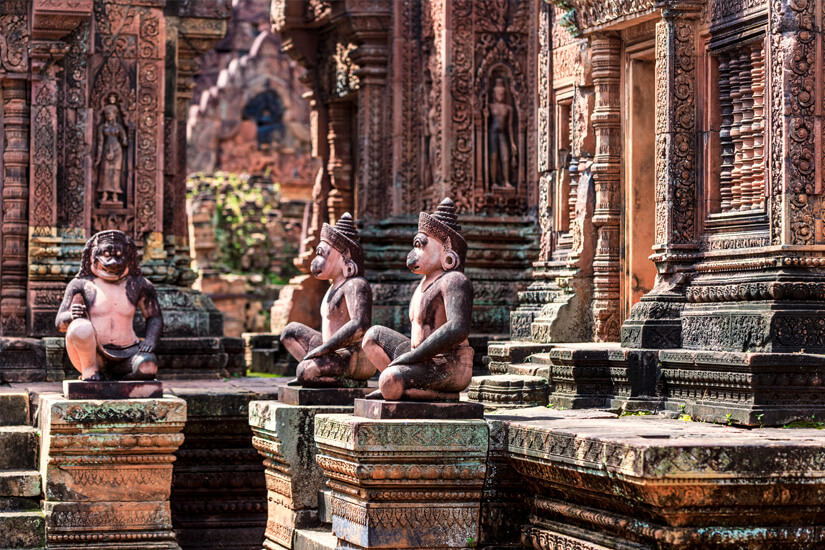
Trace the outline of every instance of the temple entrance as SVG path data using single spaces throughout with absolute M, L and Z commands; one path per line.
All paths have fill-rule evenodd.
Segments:
M 656 273 L 655 265 L 649 258 L 655 238 L 655 81 L 655 51 L 651 40 L 626 48 L 625 63 L 625 94 L 624 125 L 626 129 L 624 146 L 623 221 L 621 260 L 621 313 L 622 321 L 628 317 L 631 307 L 653 287 Z

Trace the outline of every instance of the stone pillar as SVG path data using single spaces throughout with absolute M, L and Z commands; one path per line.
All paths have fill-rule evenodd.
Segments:
M 593 266 L 593 313 L 596 342 L 615 341 L 619 339 L 619 282 L 620 268 L 619 259 L 621 210 L 620 206 L 621 164 L 621 107 L 620 103 L 621 53 L 622 43 L 619 38 L 606 34 L 597 34 L 592 39 L 592 76 L 595 89 L 595 107 L 592 120 L 596 139 L 596 153 L 592 169 L 596 200 L 593 222 L 599 232 Z
M 356 219 L 380 219 L 385 217 L 385 212 L 387 207 L 386 192 L 391 186 L 390 171 L 386 169 L 387 137 L 386 133 L 388 114 L 386 108 L 389 103 L 386 96 L 387 56 L 386 35 L 383 43 L 368 43 L 360 45 L 352 54 L 353 59 L 360 67 L 356 74 L 359 78 L 360 86 L 358 96 L 359 138 L 359 149 L 362 156 L 357 179 L 357 198 Z
M 0 268 L 0 329 L 3 336 L 26 336 L 27 248 L 28 233 L 29 165 L 29 136 L 30 114 L 27 80 L 7 77 L 2 81 L 4 148 L 3 152 L 2 229 L 2 264 Z
M 696 28 L 701 9 L 701 2 L 668 2 L 663 11 L 663 18 L 656 26 L 656 72 L 657 76 L 656 129 L 656 185 L 655 257 L 658 273 L 654 289 L 643 297 L 631 310 L 630 316 L 622 328 L 622 344 L 627 347 L 642 348 L 679 348 L 682 343 L 680 315 L 686 301 L 684 287 L 697 245 L 697 224 L 696 45 Z
M 110 400 L 69 400 L 53 394 L 42 397 L 40 415 L 41 438 L 40 467 L 44 490 L 44 511 L 46 515 L 47 543 L 49 548 L 74 550 L 88 548 L 91 544 L 120 549 L 152 547 L 158 549 L 179 550 L 172 528 L 169 500 L 171 490 L 173 454 L 183 442 L 182 432 L 186 418 L 186 402 L 177 398 Z
M 270 550 L 292 550 L 294 530 L 318 526 L 318 493 L 325 488 L 325 478 L 315 459 L 314 424 L 316 415 L 323 413 L 351 413 L 353 396 L 348 399 L 349 405 L 295 405 L 270 401 L 252 401 L 249 407 L 249 421 L 253 434 L 252 444 L 264 458 L 268 499 L 268 517 L 263 548 Z M 338 390 L 345 394 L 354 392 L 363 395 L 364 390 Z M 296 388 L 299 393 L 308 391 Z M 288 392 L 294 388 L 286 388 Z
M 349 548 L 422 549 L 472 548 L 478 540 L 480 504 L 485 476 L 488 444 L 488 425 L 482 420 L 376 419 L 338 414 L 316 416 L 315 441 L 318 447 L 317 461 L 329 479 L 327 483 L 332 491 L 332 528 L 340 546 Z
M 333 225 L 344 212 L 351 211 L 353 207 L 353 181 L 352 174 L 351 145 L 352 136 L 351 129 L 351 121 L 352 113 L 349 103 L 341 101 L 330 103 L 328 110 L 328 128 L 329 158 L 327 167 L 329 174 L 332 188 L 328 196 L 328 209 L 329 223 Z

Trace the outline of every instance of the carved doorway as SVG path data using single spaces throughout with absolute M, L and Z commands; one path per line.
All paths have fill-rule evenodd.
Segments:
M 623 222 L 621 260 L 621 311 L 622 322 L 628 317 L 631 306 L 653 288 L 656 272 L 655 266 L 649 258 L 654 244 L 655 234 L 655 113 L 656 96 L 655 53 L 653 41 L 647 41 L 626 47 L 624 69 L 624 141 Z

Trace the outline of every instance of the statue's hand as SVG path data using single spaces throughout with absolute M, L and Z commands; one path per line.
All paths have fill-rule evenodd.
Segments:
M 319 346 L 311 350 L 310 350 L 304 358 L 304 360 L 313 359 L 328 354 L 329 352 L 323 349 L 323 346 Z
M 145 340 L 139 344 L 139 351 L 143 353 L 152 353 L 155 347 L 155 343 Z
M 72 320 L 78 319 L 86 317 L 86 305 L 78 303 L 71 305 L 70 311 Z
M 415 360 L 415 357 L 412 351 L 410 351 L 401 355 L 392 361 L 388 366 L 405 365 L 414 364 L 420 362 L 420 361 Z

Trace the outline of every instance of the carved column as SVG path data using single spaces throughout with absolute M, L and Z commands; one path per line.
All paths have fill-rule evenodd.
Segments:
M 328 113 L 328 125 L 329 159 L 327 167 L 330 177 L 332 188 L 328 199 L 329 223 L 334 224 L 344 212 L 351 210 L 353 205 L 351 143 L 351 110 L 349 102 L 337 101 L 329 104 Z
M 622 330 L 622 345 L 635 348 L 679 348 L 682 342 L 680 315 L 686 301 L 684 286 L 697 244 L 697 220 L 696 49 L 696 27 L 701 8 L 701 2 L 669 2 L 663 9 L 663 17 L 656 28 L 656 72 L 657 76 L 656 127 L 656 193 L 655 256 L 658 273 L 655 288 L 634 306 Z
M 0 297 L 0 320 L 3 336 L 26 336 L 26 324 L 27 248 L 29 183 L 29 137 L 30 111 L 28 97 L 28 83 L 26 79 L 8 78 L 3 81 L 3 126 L 5 145 L 3 153 L 2 227 L 3 253 L 0 269 L 2 286 Z
M 598 232 L 597 248 L 593 265 L 593 314 L 596 341 L 615 341 L 619 339 L 619 280 L 620 268 L 619 259 L 621 207 L 620 202 L 621 148 L 620 64 L 622 43 L 619 38 L 605 34 L 596 34 L 591 41 L 593 82 L 596 90 L 593 124 L 596 140 L 596 153 L 592 169 L 596 198 L 596 205 L 593 220 Z
M 390 172 L 386 168 L 387 149 L 386 120 L 388 116 L 387 110 L 386 83 L 388 50 L 384 39 L 384 43 L 368 43 L 360 45 L 352 54 L 353 61 L 360 67 L 356 73 L 360 82 L 358 101 L 359 133 L 358 138 L 360 164 L 357 179 L 357 218 L 383 219 L 386 206 L 385 199 L 385 191 L 391 188 Z

